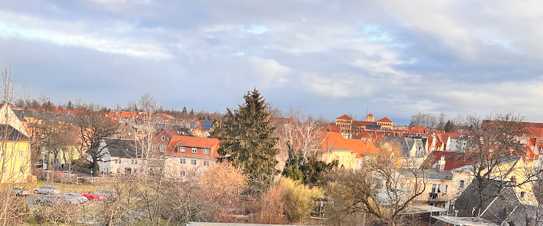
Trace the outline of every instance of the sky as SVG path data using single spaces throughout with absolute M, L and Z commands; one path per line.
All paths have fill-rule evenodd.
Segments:
M 482 116 L 502 112 L 517 113 L 532 121 L 543 121 L 543 50 L 541 22 L 543 18 L 543 4 L 539 1 L 483 1 L 453 0 L 373 1 L 288 0 L 261 1 L 223 0 L 219 1 L 135 0 L 28 1 L 0 0 L 0 67 L 9 67 L 15 84 L 15 95 L 20 98 L 47 97 L 56 102 L 71 100 L 113 106 L 135 102 L 141 95 L 150 94 L 165 108 L 179 108 L 186 106 L 199 110 L 222 112 L 241 103 L 243 95 L 250 89 L 258 88 L 270 104 L 284 112 L 296 112 L 331 119 L 345 112 L 360 119 L 368 112 L 402 121 L 419 112 L 438 114 L 443 113 L 450 117 L 469 114 Z

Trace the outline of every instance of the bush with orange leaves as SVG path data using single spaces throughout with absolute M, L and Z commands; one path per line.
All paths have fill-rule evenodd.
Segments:
M 208 219 L 218 222 L 233 222 L 235 213 L 240 212 L 241 202 L 241 193 L 246 189 L 247 183 L 247 179 L 238 168 L 226 163 L 221 163 L 211 166 L 199 179 L 199 186 L 201 190 L 201 200 L 203 205 L 206 206 L 206 214 Z

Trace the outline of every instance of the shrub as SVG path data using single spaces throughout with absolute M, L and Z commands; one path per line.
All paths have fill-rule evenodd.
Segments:
M 323 196 L 322 192 L 317 188 L 310 188 L 296 181 L 286 178 L 282 178 L 279 182 L 263 195 L 261 202 L 261 208 L 257 218 L 260 223 L 285 223 L 285 221 L 289 223 L 295 223 L 302 222 L 309 217 L 314 206 L 314 200 Z

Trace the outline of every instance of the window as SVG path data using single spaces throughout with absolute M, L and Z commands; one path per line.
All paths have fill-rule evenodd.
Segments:
M 179 153 L 180 152 L 185 152 L 186 151 L 185 148 L 186 147 L 180 146 L 177 147 Z
M 159 147 L 159 151 L 163 153 L 165 150 L 165 145 L 164 144 L 160 144 Z
M 525 193 L 523 190 L 520 194 L 520 198 L 524 198 L 525 197 Z
M 209 150 L 210 149 L 207 148 L 203 149 L 204 154 L 209 154 Z
M 460 180 L 459 184 L 459 188 L 462 189 L 463 189 L 465 185 L 465 181 L 464 180 Z
M 180 175 L 181 177 L 185 177 L 186 176 L 186 172 L 184 171 L 180 171 Z
M 209 161 L 204 161 L 203 165 L 205 166 L 209 166 Z
M 192 152 L 193 154 L 197 152 L 197 148 L 192 148 Z
M 119 160 L 119 164 L 123 163 L 122 162 L 120 158 Z
M 166 136 L 162 136 L 161 139 L 162 141 L 166 141 Z
M 191 159 L 191 164 L 194 165 L 198 164 L 197 163 L 197 160 L 193 159 L 192 161 Z
M 181 158 L 180 161 L 181 164 L 186 164 L 186 159 L 185 158 Z
M 436 193 L 438 189 L 437 185 L 436 184 L 432 184 L 432 188 L 431 193 Z

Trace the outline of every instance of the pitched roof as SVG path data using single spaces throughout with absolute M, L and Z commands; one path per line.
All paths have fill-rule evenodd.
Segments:
M 207 138 L 191 136 L 175 135 L 173 137 L 172 135 L 171 143 L 173 143 L 176 145 L 180 145 L 188 147 L 207 148 L 213 148 L 219 145 L 220 141 L 218 139 L 214 138 Z
M 428 128 L 421 126 L 412 126 L 408 128 L 409 132 L 414 133 L 416 133 L 423 134 L 428 132 Z
M 107 150 L 112 157 L 129 158 L 133 158 L 137 157 L 137 148 L 136 141 L 132 139 L 104 139 L 104 141 L 107 146 Z
M 12 128 L 25 137 L 28 138 L 29 136 L 27 129 L 22 122 L 17 116 L 8 104 L 3 104 L 0 109 L 0 125 L 7 126 L 11 127 Z
M 340 116 L 335 119 L 344 120 L 352 120 L 352 117 L 348 116 L 350 115 L 344 114 Z
M 386 116 L 378 120 L 378 122 L 393 122 L 391 119 Z
M 178 156 L 208 158 L 217 158 L 218 156 L 217 150 L 218 150 L 220 143 L 219 139 L 213 138 L 208 138 L 191 136 L 175 135 L 172 136 L 167 148 L 167 154 L 172 155 Z M 197 151 L 197 153 L 185 152 L 186 153 L 177 152 L 177 147 L 197 148 L 204 149 L 208 149 L 210 150 L 209 154 L 202 153 L 201 151 Z
M 357 154 L 357 156 L 362 156 L 370 154 L 374 154 L 378 152 L 378 149 L 373 143 L 360 140 L 350 139 L 346 139 L 338 133 L 334 132 L 327 132 L 324 139 L 321 143 L 321 151 L 325 152 L 334 151 L 349 151 L 353 153 Z
M 507 186 L 508 182 L 504 181 L 482 179 L 481 181 L 474 179 L 471 183 L 462 193 L 455 202 L 455 207 L 458 211 L 458 216 L 465 217 L 481 217 L 495 223 L 500 224 L 506 220 L 519 206 L 523 206 L 511 186 Z M 481 212 L 479 213 L 476 209 L 481 201 L 482 203 Z M 481 186 L 482 191 L 479 190 Z
M 469 165 L 475 163 L 475 159 L 468 157 L 465 153 L 457 152 L 438 151 L 434 151 L 429 154 L 425 160 L 422 165 L 423 168 L 430 168 L 440 160 L 442 156 L 445 158 L 445 163 L 444 170 L 452 170 Z

